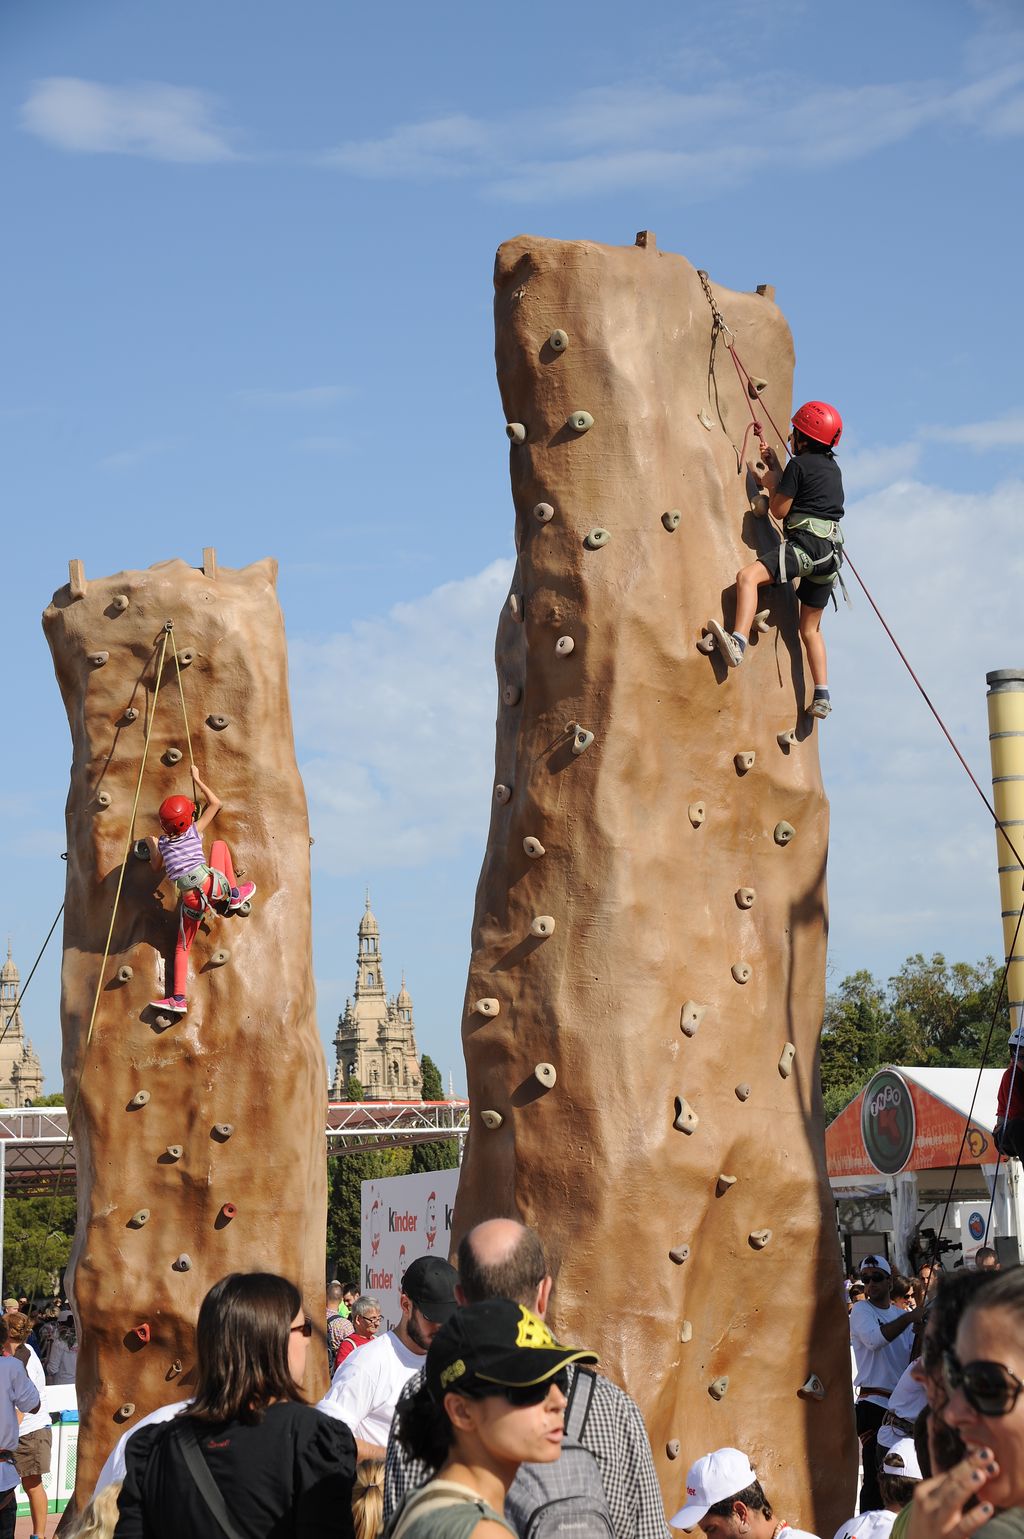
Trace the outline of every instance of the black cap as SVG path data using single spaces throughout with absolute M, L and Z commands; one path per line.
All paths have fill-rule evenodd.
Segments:
M 434 1323 L 442 1323 L 448 1320 L 457 1307 L 454 1290 L 458 1279 L 458 1273 L 447 1261 L 439 1257 L 425 1256 L 412 1261 L 402 1277 L 401 1291 L 409 1297 L 426 1319 Z
M 426 1364 L 427 1383 L 433 1398 L 439 1403 L 448 1390 L 471 1392 L 498 1386 L 517 1387 L 537 1385 L 553 1377 L 571 1362 L 598 1363 L 597 1354 L 592 1351 L 558 1345 L 543 1321 L 524 1306 L 502 1298 L 468 1305 L 456 1311 L 436 1335 L 428 1350 Z

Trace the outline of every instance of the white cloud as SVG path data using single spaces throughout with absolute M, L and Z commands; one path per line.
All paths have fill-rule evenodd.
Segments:
M 847 496 L 857 495 L 910 475 L 917 467 L 921 454 L 921 446 L 914 441 L 886 447 L 858 450 L 847 447 L 844 442 L 841 463 L 844 488 Z
M 947 427 L 933 427 L 922 430 L 922 438 L 962 444 L 973 450 L 984 451 L 989 449 L 1024 445 L 1024 409 L 1017 408 L 999 418 Z
M 483 848 L 493 767 L 497 686 L 492 656 L 497 620 L 511 578 L 512 561 L 497 560 L 476 576 L 445 584 L 417 600 L 396 605 L 385 617 L 354 623 L 348 630 L 321 640 L 293 640 L 290 655 L 299 757 L 310 803 L 315 862 L 333 874 L 355 873 L 384 866 L 421 866 L 440 854 L 451 855 L 469 841 L 474 861 Z
M 353 396 L 355 392 L 353 387 L 341 385 L 320 385 L 286 390 L 260 389 L 247 389 L 236 391 L 235 398 L 244 404 L 259 407 L 316 410 L 327 408 Z
M 148 441 L 138 445 L 116 451 L 102 458 L 98 463 L 101 470 L 117 473 L 132 469 L 165 451 L 169 445 L 163 441 Z
M 55 147 L 77 153 L 110 153 L 140 156 L 170 162 L 203 163 L 228 161 L 237 158 L 223 130 L 217 125 L 214 99 L 197 89 L 147 81 L 129 86 L 110 86 L 75 77 L 50 77 L 37 82 L 21 111 L 21 127 Z

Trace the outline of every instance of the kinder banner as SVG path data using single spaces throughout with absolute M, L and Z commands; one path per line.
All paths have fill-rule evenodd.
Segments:
M 363 1181 L 361 1185 L 361 1266 L 360 1285 L 363 1292 L 378 1297 L 384 1320 L 382 1330 L 395 1326 L 401 1317 L 399 1299 L 402 1277 L 409 1264 L 420 1256 L 433 1255 L 448 1259 L 451 1243 L 452 1217 L 459 1176 L 456 1169 Z

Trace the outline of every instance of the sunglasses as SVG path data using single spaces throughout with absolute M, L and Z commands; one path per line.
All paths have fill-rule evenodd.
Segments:
M 290 1333 L 301 1333 L 302 1336 L 307 1339 L 311 1338 L 313 1331 L 313 1323 L 309 1318 L 305 1318 L 301 1325 L 293 1325 L 290 1329 Z
M 483 1395 L 499 1395 L 506 1399 L 511 1406 L 518 1408 L 533 1406 L 541 1403 L 546 1399 L 551 1386 L 555 1385 L 564 1396 L 568 1392 L 568 1374 L 564 1369 L 550 1378 L 535 1384 L 516 1386 L 495 1386 L 484 1391 Z
M 881 1272 L 861 1273 L 862 1280 L 866 1283 L 880 1283 L 890 1281 L 888 1274 Z
M 1024 1382 L 1003 1364 L 984 1360 L 961 1364 L 952 1350 L 946 1350 L 942 1356 L 944 1382 L 950 1394 L 960 1389 L 969 1405 L 982 1416 L 1001 1417 L 1012 1412 L 1024 1387 Z

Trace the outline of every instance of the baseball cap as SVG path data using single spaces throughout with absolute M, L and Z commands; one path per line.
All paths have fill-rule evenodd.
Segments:
M 686 1479 L 687 1502 L 670 1521 L 674 1528 L 692 1528 L 704 1517 L 711 1506 L 736 1495 L 751 1486 L 757 1478 L 747 1456 L 736 1448 L 724 1447 L 697 1460 L 689 1469 Z
M 881 1468 L 883 1472 L 889 1475 L 918 1480 L 922 1479 L 922 1471 L 913 1438 L 905 1437 L 900 1439 L 887 1450 Z
M 1011 1047 L 1016 1047 L 1024 1044 L 1024 1025 L 1018 1025 L 1011 1034 L 1008 1039 L 1008 1045 Z
M 407 1268 L 402 1278 L 401 1289 L 417 1307 L 426 1319 L 434 1323 L 442 1323 L 448 1320 L 457 1307 L 454 1290 L 458 1279 L 458 1273 L 447 1261 L 439 1257 L 424 1256 L 416 1259 Z
M 849 1520 L 838 1529 L 833 1539 L 889 1539 L 894 1520 L 896 1515 L 887 1509 L 878 1509 L 869 1511 Z
M 892 1272 L 891 1266 L 885 1258 L 874 1255 L 864 1257 L 860 1265 L 860 1271 L 871 1270 L 879 1270 L 891 1276 Z
M 525 1387 L 544 1383 L 572 1362 L 598 1363 L 597 1354 L 591 1350 L 559 1345 L 544 1322 L 523 1305 L 502 1298 L 467 1305 L 454 1312 L 432 1341 L 426 1357 L 426 1380 L 432 1397 L 438 1404 L 449 1389 L 469 1393 L 500 1387 Z

